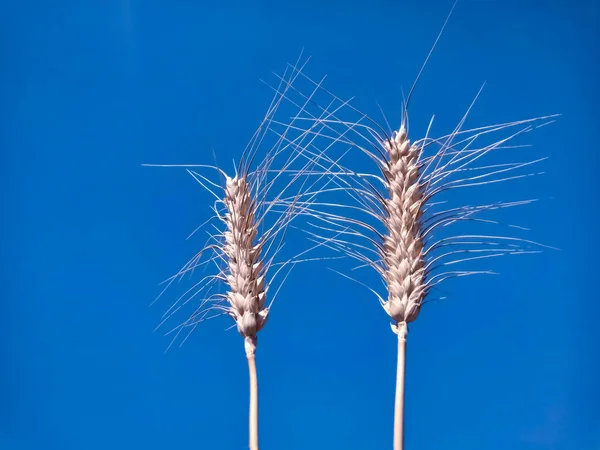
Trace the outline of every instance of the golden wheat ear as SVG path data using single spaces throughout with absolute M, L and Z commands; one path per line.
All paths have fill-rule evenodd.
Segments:
M 192 277 L 199 268 L 213 272 L 203 276 L 175 300 L 163 315 L 159 327 L 187 309 L 191 310 L 186 319 L 166 333 L 174 336 L 171 345 L 181 337 L 181 345 L 203 321 L 223 315 L 230 316 L 243 339 L 248 362 L 250 385 L 249 446 L 253 450 L 258 448 L 258 387 L 255 357 L 258 333 L 263 329 L 271 313 L 272 304 L 291 269 L 298 263 L 310 260 L 303 256 L 313 248 L 308 248 L 278 262 L 286 233 L 292 221 L 312 204 L 317 194 L 328 180 L 325 176 L 307 177 L 313 170 L 313 156 L 305 157 L 302 148 L 310 148 L 316 134 L 310 129 L 300 131 L 293 120 L 282 126 L 283 121 L 276 119 L 276 114 L 285 114 L 285 118 L 302 113 L 309 102 L 301 97 L 295 99 L 292 87 L 307 61 L 299 64 L 300 58 L 292 70 L 290 65 L 281 77 L 274 96 L 263 120 L 243 152 L 234 173 L 229 175 L 219 167 L 204 164 L 188 165 L 172 165 L 168 167 L 183 167 L 200 185 L 214 196 L 213 216 L 191 234 L 203 227 L 209 236 L 202 248 L 176 274 L 165 280 L 166 286 L 158 297 L 185 277 Z M 291 111 L 279 113 L 284 103 Z M 217 178 L 211 180 L 210 172 Z
M 530 204 L 537 199 L 499 201 L 477 205 L 459 205 L 451 194 L 457 190 L 501 183 L 540 174 L 528 170 L 546 159 L 514 160 L 514 154 L 526 146 L 512 143 L 524 134 L 553 122 L 555 115 L 468 129 L 464 125 L 481 92 L 481 88 L 453 131 L 432 139 L 433 117 L 423 138 L 409 141 L 408 114 L 405 106 L 401 126 L 395 131 L 387 131 L 374 120 L 324 88 L 322 84 L 302 74 L 325 97 L 311 103 L 312 109 L 304 108 L 302 116 L 294 118 L 297 124 L 308 124 L 307 130 L 317 137 L 301 154 L 309 159 L 314 168 L 307 176 L 326 175 L 331 183 L 300 212 L 314 219 L 306 231 L 310 240 L 359 262 L 353 270 L 368 268 L 376 271 L 382 279 L 383 290 L 365 284 L 356 276 L 342 275 L 359 283 L 375 294 L 391 321 L 392 329 L 398 338 L 398 353 L 394 432 L 394 450 L 401 450 L 403 446 L 404 372 L 408 324 L 417 318 L 423 305 L 431 300 L 432 290 L 450 278 L 493 273 L 489 270 L 459 268 L 463 264 L 501 256 L 539 253 L 545 246 L 518 234 L 528 230 L 517 225 L 500 223 L 494 215 L 502 210 Z M 353 157 L 355 169 L 343 163 L 333 147 L 360 151 Z M 483 234 L 482 226 L 497 226 L 511 233 Z M 367 172 L 359 154 L 364 155 L 375 167 L 375 171 Z M 305 98 L 315 98 L 313 92 Z M 502 163 L 496 157 L 507 158 Z

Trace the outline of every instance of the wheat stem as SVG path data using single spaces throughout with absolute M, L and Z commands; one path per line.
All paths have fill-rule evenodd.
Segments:
M 246 342 L 246 352 L 248 363 L 249 372 L 250 390 L 249 426 L 249 446 L 250 450 L 258 450 L 258 389 L 257 374 L 255 356 L 255 344 L 250 346 Z M 248 347 L 254 347 L 251 349 Z
M 447 266 L 506 255 L 538 253 L 527 245 L 537 246 L 541 244 L 516 237 L 461 234 L 447 235 L 446 227 L 458 223 L 483 223 L 501 225 L 498 221 L 480 217 L 479 213 L 532 203 L 528 200 L 472 206 L 455 206 L 450 203 L 447 209 L 439 211 L 438 206 L 448 201 L 436 201 L 443 193 L 461 188 L 489 185 L 539 174 L 512 172 L 541 162 L 544 158 L 525 162 L 485 163 L 485 156 L 500 149 L 521 148 L 506 143 L 518 136 L 550 123 L 554 115 L 469 129 L 465 129 L 465 123 L 482 91 L 480 90 L 452 132 L 438 138 L 430 137 L 434 118 L 429 122 L 425 137 L 411 142 L 408 138 L 408 105 L 416 85 L 432 52 L 432 48 L 405 100 L 400 130 L 388 133 L 372 119 L 329 91 L 297 69 L 300 75 L 331 98 L 329 105 L 321 106 L 315 101 L 318 113 L 302 110 L 309 117 L 294 117 L 294 121 L 308 121 L 313 125 L 306 131 L 301 125 L 289 127 L 313 136 L 302 154 L 318 169 L 309 175 L 328 174 L 334 186 L 319 194 L 347 193 L 352 201 L 344 203 L 336 198 L 313 201 L 312 192 L 308 204 L 302 199 L 297 203 L 302 214 L 317 220 L 319 224 L 307 222 L 315 231 L 306 231 L 310 240 L 360 262 L 353 270 L 369 266 L 381 276 L 386 292 L 383 296 L 368 284 L 332 269 L 333 271 L 362 285 L 374 293 L 392 322 L 392 328 L 398 336 L 397 370 L 394 423 L 394 450 L 404 450 L 404 403 L 407 324 L 416 319 L 431 290 L 444 280 L 477 274 L 493 274 L 493 271 L 445 270 Z M 347 150 L 339 158 L 319 149 L 328 142 L 327 148 L 337 143 L 356 148 L 376 165 L 378 173 L 370 174 L 347 169 L 340 162 Z M 499 140 L 489 143 L 488 136 L 497 132 L 507 132 L 515 126 L 518 130 Z M 341 119 L 336 111 L 346 107 L 358 115 L 354 120 Z M 527 230 L 514 224 L 503 224 L 511 228 Z M 328 208 L 338 208 L 339 213 L 329 212 Z M 535 121 L 544 120 L 543 124 L 536 126 Z M 436 47 L 441 31 L 432 47 Z
M 404 450 L 404 401 L 405 379 L 406 351 L 407 324 L 403 322 L 397 325 L 396 329 L 398 336 L 397 365 L 396 387 L 394 419 L 394 450 Z

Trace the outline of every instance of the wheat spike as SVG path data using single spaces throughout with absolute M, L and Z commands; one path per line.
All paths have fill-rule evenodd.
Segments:
M 388 232 L 383 241 L 383 259 L 385 266 L 385 278 L 388 288 L 388 299 L 383 305 L 384 309 L 396 324 L 394 330 L 398 335 L 398 347 L 397 378 L 395 408 L 395 427 L 394 446 L 400 450 L 403 446 L 403 416 L 405 363 L 407 324 L 416 319 L 426 293 L 423 234 L 421 221 L 424 200 L 423 188 L 419 183 L 419 162 L 421 149 L 415 146 L 411 146 L 403 127 L 383 144 L 389 156 L 388 163 L 381 169 L 389 196 L 385 201 L 387 216 L 384 220 Z
M 398 339 L 395 407 L 394 412 L 394 450 L 402 450 L 404 446 L 404 391 L 407 326 L 417 318 L 432 289 L 450 278 L 494 273 L 488 270 L 447 270 L 448 266 L 500 256 L 539 253 L 544 246 L 534 241 L 508 235 L 460 234 L 442 235 L 446 228 L 467 223 L 504 225 L 497 221 L 480 216 L 485 213 L 530 204 L 536 199 L 463 206 L 440 209 L 446 201 L 436 201 L 441 195 L 455 189 L 497 183 L 534 175 L 530 173 L 506 175 L 544 160 L 475 166 L 476 162 L 489 153 L 511 148 L 506 143 L 511 139 L 533 129 L 532 125 L 541 120 L 543 126 L 553 121 L 554 115 L 469 130 L 461 129 L 464 118 L 451 134 L 435 139 L 427 137 L 411 143 L 407 134 L 407 126 L 403 123 L 397 132 L 385 135 L 358 120 L 346 122 L 336 117 L 325 122 L 311 117 L 304 117 L 311 123 L 325 124 L 327 133 L 319 131 L 319 137 L 356 147 L 374 161 L 379 169 L 378 173 L 360 173 L 343 166 L 339 161 L 315 152 L 311 157 L 317 166 L 335 164 L 335 170 L 323 169 L 335 182 L 336 187 L 321 193 L 345 192 L 348 196 L 347 202 L 319 200 L 306 207 L 303 212 L 318 221 L 312 224 L 314 231 L 307 231 L 310 239 L 358 261 L 360 265 L 353 269 L 372 268 L 382 277 L 386 293 L 380 293 L 355 278 L 342 274 L 366 287 L 377 296 L 381 305 L 391 320 L 391 326 Z M 519 126 L 523 128 L 507 137 L 478 148 L 473 143 L 489 134 Z M 439 147 L 432 155 L 427 155 L 424 150 Z M 513 230 L 524 228 L 509 224 Z
M 224 202 L 227 210 L 224 220 L 228 230 L 224 233 L 225 243 L 223 251 L 226 256 L 228 269 L 227 282 L 230 288 L 227 296 L 230 307 L 228 312 L 236 322 L 238 331 L 244 338 L 244 343 L 249 366 L 250 385 L 249 442 L 250 449 L 258 449 L 258 418 L 257 382 L 255 356 L 257 338 L 257 334 L 265 325 L 268 315 L 268 310 L 265 306 L 265 300 L 266 296 L 264 278 L 264 266 L 260 256 L 260 247 L 254 242 L 258 232 L 255 221 L 255 204 L 248 189 L 248 184 L 244 178 L 231 178 L 227 177 Z
M 451 278 L 494 273 L 488 270 L 451 270 L 450 266 L 502 256 L 538 253 L 544 246 L 532 240 L 509 235 L 451 232 L 458 225 L 498 225 L 514 231 L 527 229 L 511 224 L 504 224 L 485 215 L 498 210 L 531 204 L 536 199 L 496 202 L 487 204 L 446 207 L 445 195 L 455 190 L 505 182 L 540 174 L 521 171 L 545 159 L 499 163 L 484 163 L 486 157 L 524 147 L 520 145 L 510 145 L 510 141 L 524 134 L 553 122 L 555 115 L 467 129 L 464 124 L 480 94 L 481 88 L 451 133 L 435 138 L 429 137 L 434 123 L 432 118 L 425 137 L 411 142 L 409 136 L 407 107 L 414 85 L 404 105 L 401 125 L 396 132 L 388 132 L 374 120 L 327 90 L 319 83 L 312 81 L 330 99 L 322 104 L 314 103 L 315 112 L 304 109 L 303 116 L 294 118 L 300 123 L 308 123 L 318 139 L 302 152 L 320 171 L 306 175 L 326 174 L 332 181 L 333 187 L 322 191 L 319 199 L 304 208 L 303 213 L 314 219 L 312 230 L 306 230 L 309 239 L 359 262 L 353 270 L 374 269 L 383 281 L 384 293 L 355 278 L 340 273 L 364 286 L 374 294 L 389 317 L 398 341 L 395 408 L 394 413 L 394 450 L 404 449 L 404 390 L 406 343 L 409 323 L 416 319 L 425 303 L 432 300 L 430 294 L 434 287 Z M 331 142 L 358 150 L 377 166 L 375 173 L 352 169 L 345 166 L 332 152 L 322 153 L 319 144 Z M 347 193 L 346 200 L 340 200 L 337 193 Z M 508 133 L 499 139 L 494 135 Z
M 298 131 L 294 120 L 286 124 L 274 119 L 283 103 L 293 107 L 293 114 L 301 114 L 310 102 L 311 96 L 295 98 L 293 88 L 294 84 L 308 60 L 299 66 L 300 57 L 293 69 L 288 68 L 281 77 L 272 101 L 263 120 L 242 154 L 234 175 L 230 176 L 219 167 L 204 164 L 188 165 L 151 165 L 155 166 L 183 167 L 198 183 L 216 199 L 213 206 L 214 215 L 191 234 L 191 238 L 201 227 L 207 231 L 208 239 L 199 251 L 174 275 L 165 281 L 166 286 L 159 296 L 187 276 L 192 277 L 198 269 L 215 268 L 214 272 L 201 278 L 182 294 L 164 313 L 159 327 L 188 307 L 192 311 L 185 320 L 166 334 L 174 334 L 171 345 L 183 334 L 182 345 L 202 321 L 225 315 L 230 316 L 242 337 L 248 364 L 250 385 L 249 446 L 251 450 L 258 450 L 258 387 L 255 355 L 257 347 L 257 334 L 265 325 L 275 299 L 283 283 L 295 265 L 310 260 L 303 255 L 321 246 L 321 242 L 282 261 L 277 261 L 284 244 L 284 236 L 293 220 L 312 205 L 318 192 L 326 188 L 331 181 L 323 174 L 307 178 L 313 171 L 314 159 L 303 154 L 303 148 L 310 148 L 316 136 L 315 128 Z M 200 172 L 206 168 L 219 176 L 220 180 L 212 180 Z M 331 114 L 324 113 L 320 118 L 327 121 Z M 322 127 L 315 122 L 316 129 Z
M 389 156 L 388 164 L 382 170 L 389 196 L 385 201 L 385 208 L 388 214 L 384 221 L 388 231 L 383 241 L 383 258 L 385 266 L 385 276 L 388 288 L 388 299 L 382 306 L 395 323 L 408 323 L 416 319 L 426 292 L 425 275 L 425 264 L 423 254 L 422 220 L 424 199 L 422 186 L 418 182 L 420 173 L 419 168 L 420 148 L 410 145 L 405 128 L 402 128 L 383 144 Z
M 224 220 L 226 224 L 227 230 L 224 234 L 225 239 L 224 252 L 226 256 L 228 269 L 227 280 L 230 290 L 226 296 L 231 307 L 228 312 L 235 321 L 238 330 L 245 340 L 245 348 L 248 355 L 253 355 L 256 349 L 256 335 L 265 325 L 268 315 L 268 310 L 265 306 L 266 299 L 264 265 L 261 259 L 261 249 L 255 242 L 258 231 L 255 221 L 255 202 L 251 197 L 246 180 L 242 178 L 231 178 L 227 177 L 224 202 L 227 210 Z

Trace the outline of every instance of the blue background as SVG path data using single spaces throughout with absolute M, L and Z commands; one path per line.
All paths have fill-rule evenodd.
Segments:
M 296 59 L 303 46 L 312 59 L 306 71 L 317 79 L 328 74 L 328 87 L 343 97 L 356 96 L 358 106 L 378 117 L 378 101 L 394 126 L 398 123 L 402 90 L 408 90 L 452 4 L 447 1 L 373 1 L 233 2 L 108 0 L 101 2 L 3 2 L 0 11 L 0 123 L 2 223 L 0 414 L 0 449 L 131 449 L 189 448 L 244 449 L 247 441 L 247 370 L 241 340 L 226 318 L 200 326 L 183 347 L 163 353 L 170 340 L 153 330 L 171 297 L 149 308 L 161 282 L 191 256 L 201 241 L 185 241 L 185 237 L 210 214 L 207 195 L 183 170 L 143 168 L 140 163 L 211 163 L 213 147 L 222 162 L 237 158 L 263 114 L 272 93 L 259 81 Z M 533 227 L 532 237 L 562 249 L 528 257 L 502 258 L 492 265 L 502 276 L 464 279 L 448 285 L 449 299 L 426 307 L 410 332 L 406 407 L 407 449 L 600 449 L 598 302 L 594 271 L 598 251 L 597 226 L 598 108 L 598 6 L 594 2 L 461 1 L 412 99 L 411 121 L 420 128 L 433 113 L 449 126 L 457 120 L 484 80 L 488 82 L 475 116 L 478 125 L 561 112 L 560 121 L 529 136 L 534 157 L 548 156 L 543 175 L 523 184 L 502 184 L 501 199 L 542 197 L 538 204 L 508 212 L 509 219 Z M 320 277 L 322 266 L 306 264 L 295 269 L 275 304 L 274 314 L 261 336 L 258 358 L 261 393 L 261 443 L 263 449 L 390 449 L 396 341 L 376 300 L 354 284 L 333 274 Z

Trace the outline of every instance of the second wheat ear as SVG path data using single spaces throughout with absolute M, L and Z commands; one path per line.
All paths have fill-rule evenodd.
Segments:
M 408 115 L 405 108 L 401 125 L 397 131 L 387 132 L 371 118 L 325 89 L 322 84 L 305 77 L 329 97 L 326 108 L 315 102 L 316 114 L 307 114 L 297 119 L 310 124 L 312 130 L 317 123 L 322 127 L 316 132 L 320 139 L 304 152 L 334 183 L 334 187 L 322 191 L 318 201 L 306 206 L 304 213 L 314 219 L 310 239 L 360 262 L 352 271 L 368 268 L 372 269 L 383 279 L 384 293 L 364 283 L 355 275 L 340 274 L 359 283 L 375 294 L 391 321 L 392 329 L 398 338 L 396 389 L 394 415 L 394 450 L 404 449 L 404 388 L 406 343 L 409 324 L 417 318 L 424 304 L 431 299 L 431 292 L 442 282 L 451 278 L 494 273 L 488 270 L 451 270 L 450 266 L 506 255 L 538 253 L 546 246 L 515 235 L 485 234 L 478 231 L 481 226 L 506 226 L 514 232 L 525 228 L 503 223 L 485 215 L 503 209 L 531 204 L 535 199 L 494 202 L 480 205 L 446 206 L 454 190 L 505 182 L 539 174 L 525 170 L 546 158 L 525 161 L 485 162 L 487 158 L 511 149 L 520 149 L 523 145 L 511 145 L 510 141 L 532 130 L 553 122 L 556 115 L 467 129 L 463 126 L 481 91 L 451 133 L 437 138 L 429 137 L 433 124 L 431 120 L 425 137 L 411 142 L 408 135 Z M 321 143 L 333 142 L 338 146 L 357 149 L 377 167 L 373 173 L 365 172 L 365 164 L 357 164 L 355 170 L 333 157 L 333 151 L 324 154 L 319 151 Z M 475 232 L 451 233 L 458 224 L 476 226 Z M 329 119 L 318 118 L 328 111 Z M 495 135 L 508 133 L 499 140 Z M 347 194 L 342 201 L 340 192 Z
M 191 310 L 186 319 L 166 334 L 175 335 L 172 342 L 183 336 L 182 344 L 202 321 L 228 314 L 234 321 L 238 331 L 243 338 L 248 364 L 250 385 L 249 446 L 251 450 L 258 450 L 258 385 L 255 355 L 257 350 L 258 334 L 264 327 L 270 314 L 272 304 L 289 272 L 296 264 L 308 260 L 300 258 L 312 249 L 308 248 L 282 261 L 277 261 L 289 225 L 315 197 L 321 182 L 328 183 L 323 175 L 308 179 L 304 176 L 311 172 L 313 164 L 305 158 L 302 152 L 315 138 L 311 130 L 297 133 L 293 121 L 281 128 L 275 118 L 282 104 L 293 107 L 293 112 L 284 112 L 286 118 L 302 112 L 305 105 L 296 103 L 290 90 L 300 72 L 289 70 L 282 77 L 266 115 L 243 153 L 234 175 L 229 177 L 220 167 L 205 165 L 171 165 L 167 167 L 184 167 L 193 178 L 216 199 L 212 208 L 214 214 L 204 225 L 209 237 L 199 252 L 173 276 L 166 280 L 166 289 L 187 276 L 193 276 L 197 269 L 217 269 L 212 274 L 204 276 L 178 298 L 164 314 L 160 326 L 187 308 Z M 200 172 L 207 169 L 221 177 L 215 182 Z M 214 227 L 206 229 L 210 223 Z

